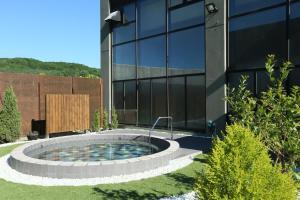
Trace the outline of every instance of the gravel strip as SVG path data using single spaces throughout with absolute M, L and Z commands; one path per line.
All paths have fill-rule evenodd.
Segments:
M 184 167 L 192 163 L 193 162 L 192 158 L 199 153 L 197 153 L 170 161 L 169 165 L 148 171 L 141 173 L 126 175 L 110 177 L 99 178 L 77 179 L 58 179 L 45 177 L 33 176 L 21 173 L 13 169 L 8 165 L 7 160 L 9 158 L 9 154 L 0 158 L 0 178 L 10 182 L 25 184 L 29 185 L 50 186 L 80 186 L 87 185 L 110 184 L 127 182 L 135 180 L 139 180 L 157 176 L 172 172 Z
M 195 192 L 191 192 L 189 193 L 177 196 L 173 196 L 165 198 L 161 198 L 160 200 L 196 200 Z

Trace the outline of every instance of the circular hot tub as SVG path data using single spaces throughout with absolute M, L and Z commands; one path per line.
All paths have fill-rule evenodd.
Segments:
M 175 159 L 179 144 L 175 141 L 167 140 L 157 137 L 148 138 L 143 131 L 116 130 L 114 131 L 109 131 L 99 134 L 89 134 L 56 138 L 29 143 L 19 147 L 12 152 L 8 161 L 9 165 L 14 169 L 22 173 L 37 176 L 56 178 L 68 178 L 73 179 L 107 177 L 132 174 L 145 171 L 150 170 L 168 165 L 170 160 Z M 143 132 L 145 134 L 139 134 L 139 132 Z

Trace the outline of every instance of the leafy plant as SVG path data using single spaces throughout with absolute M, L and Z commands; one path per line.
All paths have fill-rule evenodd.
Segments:
M 21 117 L 19 110 L 18 111 L 17 99 L 12 87 L 8 87 L 5 91 L 4 97 L 1 110 L 0 111 L 0 143 L 12 142 L 19 138 L 20 135 Z
M 118 117 L 115 109 L 113 106 L 112 113 L 112 119 L 111 128 L 114 129 L 118 128 Z
M 290 200 L 288 199 L 294 200 L 296 197 L 297 190 L 290 173 L 282 173 L 280 164 L 273 166 L 268 154 L 266 147 L 260 141 L 248 128 L 236 124 L 226 127 L 226 135 L 223 141 L 217 138 L 214 142 L 214 146 L 212 151 L 212 155 L 209 157 L 207 165 L 199 176 L 195 186 L 196 195 L 199 199 L 222 200 L 220 199 L 229 200 L 255 199 L 274 200 Z
M 92 128 L 92 131 L 97 132 L 100 130 L 100 114 L 99 110 L 96 110 L 94 113 Z
M 108 115 L 107 111 L 105 109 L 103 112 L 103 129 L 105 130 L 109 128 Z
M 284 87 L 284 83 L 291 69 L 291 63 L 287 62 L 283 63 L 278 77 L 275 76 L 274 70 L 276 63 L 274 55 L 270 55 L 267 57 L 266 68 L 270 81 L 270 85 L 267 91 L 260 94 L 259 97 L 255 97 L 250 91 L 246 89 L 246 84 L 247 78 L 243 77 L 238 88 L 229 91 L 229 95 L 226 99 L 231 109 L 230 120 L 234 123 L 239 123 L 251 129 L 255 134 L 259 136 L 275 157 L 275 163 L 280 162 L 285 171 L 295 167 L 295 163 L 300 161 L 300 91 L 299 87 L 294 86 L 291 90 L 290 94 L 288 94 Z

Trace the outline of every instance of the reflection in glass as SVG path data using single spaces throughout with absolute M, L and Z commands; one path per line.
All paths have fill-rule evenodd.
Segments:
M 300 1 L 299 3 L 295 3 L 291 4 L 291 10 L 290 29 L 290 56 L 291 60 L 294 64 L 299 65 L 300 63 Z
M 136 82 L 135 80 L 133 81 L 125 81 L 124 84 L 124 90 L 125 88 L 124 95 L 125 93 L 124 100 L 125 109 L 124 112 L 124 123 L 129 124 L 136 124 L 137 107 L 136 102 Z
M 169 22 L 169 28 L 170 30 L 174 30 L 180 28 L 182 28 L 199 24 L 204 23 L 204 1 L 202 1 L 197 3 L 191 4 L 187 6 L 173 10 L 170 11 Z
M 123 86 L 123 82 L 114 82 L 113 85 L 113 93 L 114 105 L 115 109 L 123 109 L 124 107 L 123 101 L 124 93 Z
M 139 82 L 138 89 L 139 87 L 138 98 L 138 115 L 139 125 L 151 125 L 151 93 L 150 88 L 151 90 L 150 84 L 150 80 L 140 80 Z
M 185 128 L 185 104 L 186 106 L 185 97 L 185 78 L 183 77 L 178 77 L 176 78 L 169 78 L 169 104 L 170 114 L 173 118 L 173 127 L 176 128 Z
M 133 40 L 135 39 L 135 23 L 131 23 L 116 27 L 113 30 L 113 44 L 116 44 Z
M 204 74 L 199 76 L 191 76 L 187 77 L 187 87 L 186 85 L 187 91 L 187 127 L 188 129 L 205 130 L 206 123 L 205 116 L 205 106 L 206 108 L 205 101 L 205 78 Z
M 251 68 L 264 67 L 265 59 L 268 54 L 275 54 L 278 60 L 282 60 L 285 59 L 286 53 L 286 26 L 285 24 L 286 10 L 285 6 L 269 10 L 235 18 L 230 20 L 229 25 L 229 64 L 230 68 L 235 68 L 240 69 Z
M 113 47 L 113 80 L 119 80 L 132 79 L 136 78 L 136 74 L 135 55 L 135 43 L 133 42 L 134 43 L 129 43 L 122 45 Z
M 153 38 L 142 40 L 138 42 L 138 77 L 141 78 L 150 77 L 161 76 L 165 76 L 166 72 L 166 54 L 165 45 L 166 41 L 165 36 L 159 36 Z
M 128 22 L 130 21 L 134 21 L 135 19 L 136 14 L 135 13 L 135 3 L 130 3 L 132 4 L 127 4 L 123 6 L 123 13 L 125 17 L 125 18 Z
M 242 74 L 243 75 L 248 77 L 247 85 L 247 89 L 251 91 L 252 92 L 254 92 L 254 72 L 246 72 L 242 73 L 237 72 L 233 73 L 229 73 L 227 77 L 228 81 L 228 87 L 232 89 L 233 88 L 237 88 L 240 84 Z
M 114 82 L 113 85 L 113 97 L 114 107 L 116 110 L 118 116 L 118 120 L 120 123 L 124 123 L 124 114 L 123 116 L 124 110 L 124 87 L 123 82 Z
M 169 7 L 178 6 L 176 5 L 182 4 L 184 0 L 169 0 Z
M 172 33 L 169 34 L 169 59 L 168 74 L 171 75 L 187 74 L 198 73 L 204 72 L 205 60 L 204 37 L 204 26 L 198 27 Z
M 232 16 L 234 15 L 243 13 L 267 7 L 285 2 L 285 0 L 229 0 L 229 15 Z
M 152 82 L 152 123 L 150 124 L 153 124 L 158 117 L 161 116 L 166 116 L 167 114 L 167 106 L 166 87 L 166 79 L 153 79 Z M 163 121 L 163 120 L 157 125 L 161 126 L 165 126 L 166 125 L 166 121 Z
M 289 85 L 292 87 L 293 86 L 299 86 L 300 88 L 300 77 L 299 79 L 300 75 L 300 69 L 299 67 L 297 68 L 292 69 L 292 71 L 290 73 L 288 81 L 289 81 Z
M 138 18 L 138 36 L 139 38 L 157 34 L 161 33 L 165 31 L 166 24 L 165 22 L 166 14 L 165 1 L 163 0 L 140 0 L 137 2 Z

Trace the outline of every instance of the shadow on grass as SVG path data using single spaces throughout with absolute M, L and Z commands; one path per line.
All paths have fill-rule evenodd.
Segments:
M 96 194 L 98 194 L 106 200 L 156 200 L 162 197 L 162 196 L 166 196 L 165 194 L 161 193 L 160 194 L 148 192 L 141 194 L 137 193 L 138 187 L 137 190 L 128 190 L 120 189 L 116 190 L 112 189 L 107 189 L 103 190 L 95 187 L 93 189 Z
M 172 183 L 176 183 L 175 184 L 174 186 L 180 188 L 178 187 L 182 188 L 185 188 L 187 190 L 191 190 L 193 187 L 196 180 L 196 177 L 191 177 L 181 173 L 172 173 L 170 174 L 169 174 L 164 175 L 170 179 L 172 179 Z

